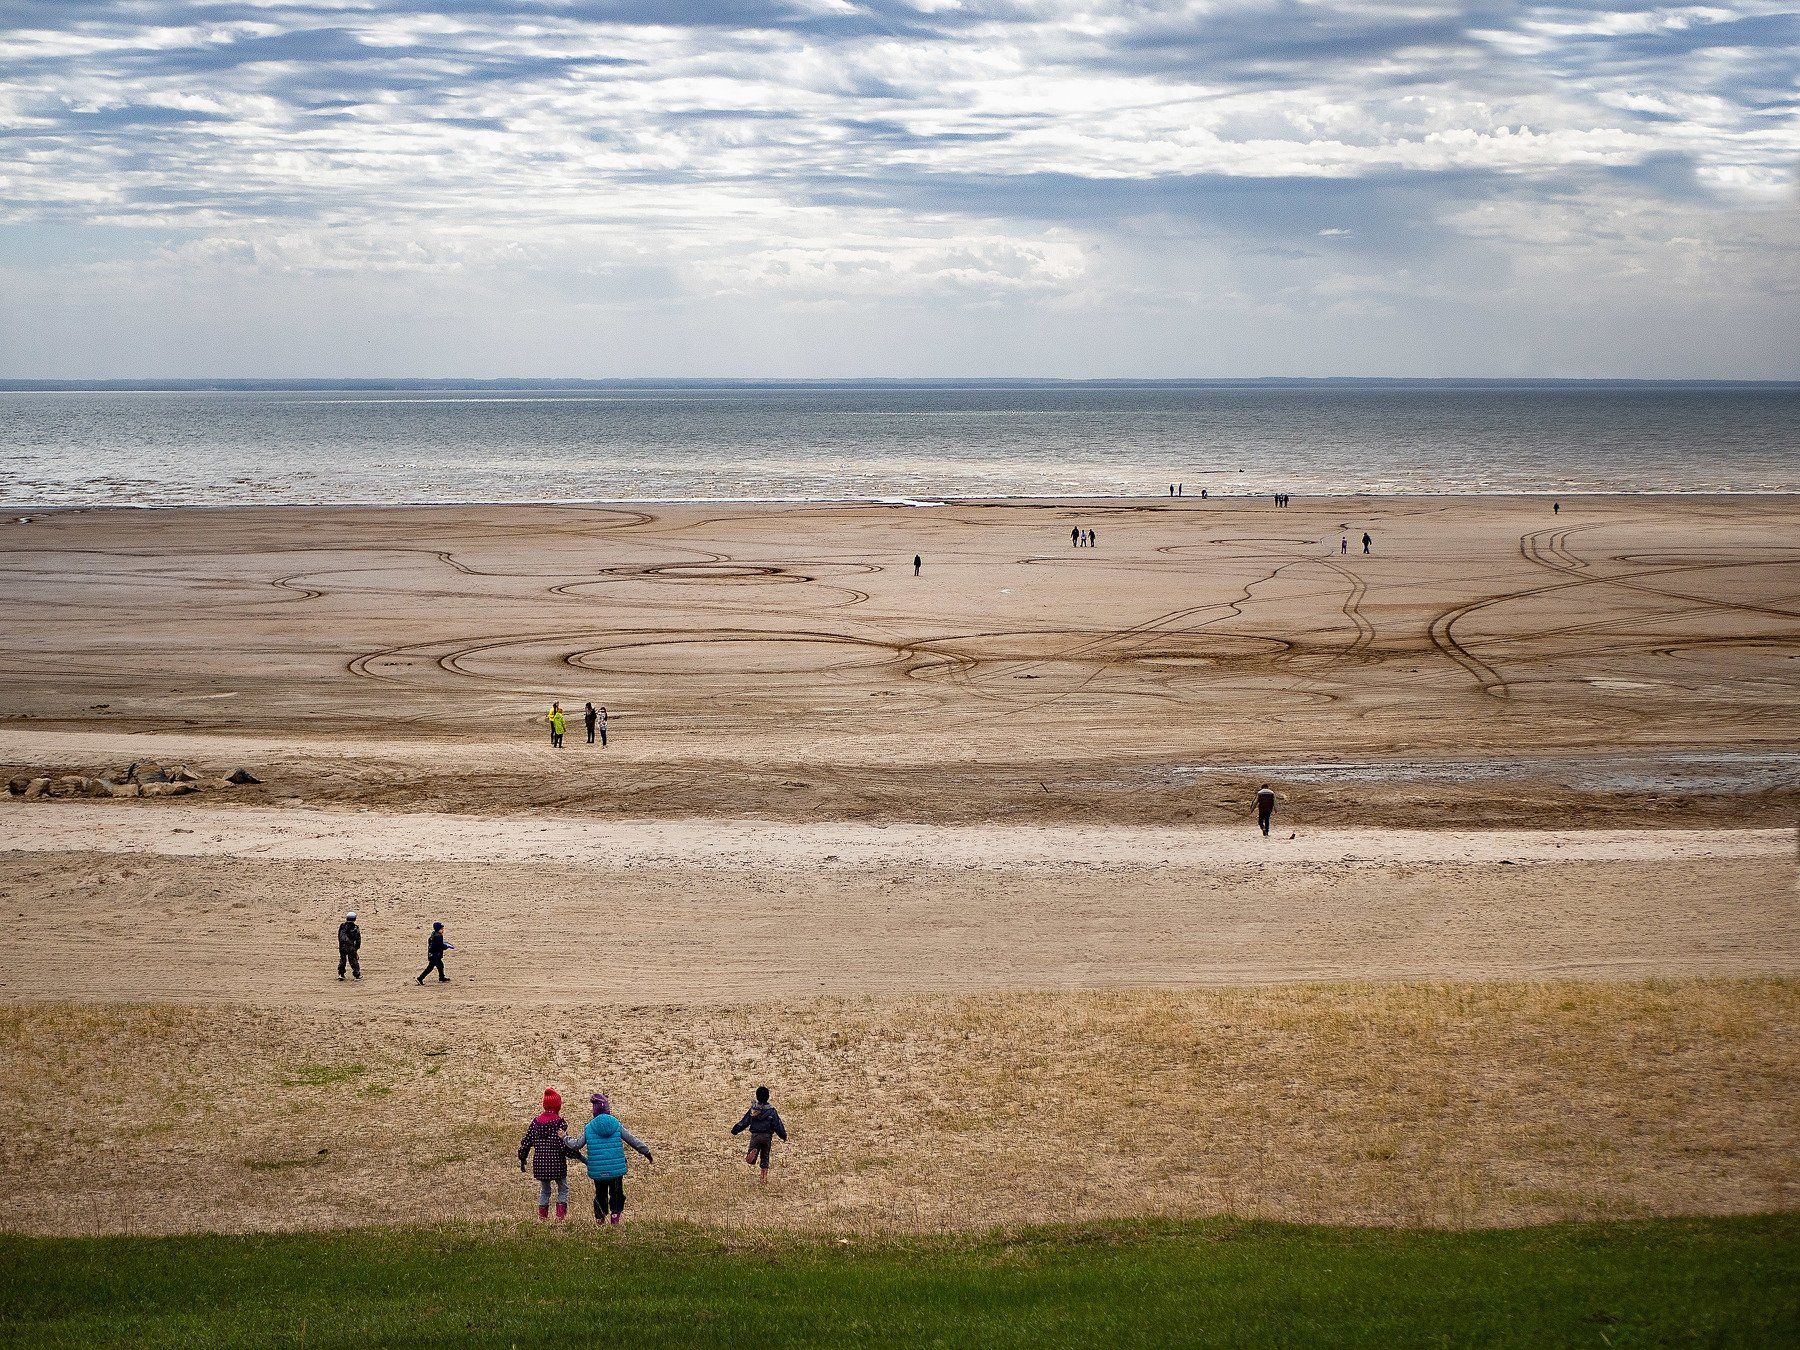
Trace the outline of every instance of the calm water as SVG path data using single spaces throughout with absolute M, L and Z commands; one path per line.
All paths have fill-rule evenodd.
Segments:
M 1082 495 L 1161 495 L 1172 480 L 1218 493 L 1694 491 L 1800 491 L 1800 387 L 1470 386 L 1256 387 L 1199 384 L 954 387 L 923 385 L 649 387 L 512 391 L 474 389 L 357 391 L 0 392 L 0 497 L 9 505 L 413 502 Z

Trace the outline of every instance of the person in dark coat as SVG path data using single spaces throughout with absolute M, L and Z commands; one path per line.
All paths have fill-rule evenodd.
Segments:
M 1272 787 L 1265 783 L 1257 790 L 1256 799 L 1258 824 L 1264 837 L 1269 836 L 1276 799 L 1276 795 Z
M 356 980 L 361 980 L 359 954 L 362 938 L 355 911 L 349 911 L 337 930 L 339 955 L 338 976 L 341 981 L 345 978 L 346 966 Z
M 766 1184 L 768 1178 L 773 1138 L 778 1137 L 785 1143 L 788 1138 L 784 1123 L 777 1110 L 770 1102 L 770 1089 L 763 1085 L 756 1089 L 753 1102 L 742 1118 L 730 1131 L 734 1136 L 746 1130 L 750 1131 L 750 1144 L 745 1157 L 746 1164 L 760 1166 L 760 1180 Z
M 447 951 L 456 949 L 444 938 L 444 926 L 442 922 L 434 922 L 431 935 L 428 940 L 428 964 L 417 978 L 417 983 L 422 985 L 426 976 L 435 969 L 438 975 L 439 982 L 448 982 L 448 977 L 444 967 L 444 956 Z
M 559 1221 L 566 1220 L 568 1205 L 568 1139 L 566 1121 L 560 1116 L 561 1096 L 554 1088 L 546 1088 L 543 1095 L 543 1110 L 528 1125 L 518 1150 L 518 1158 L 521 1172 L 526 1171 L 529 1153 L 531 1174 L 538 1183 L 537 1218 L 541 1221 L 548 1221 L 553 1185 L 556 1193 L 556 1216 Z

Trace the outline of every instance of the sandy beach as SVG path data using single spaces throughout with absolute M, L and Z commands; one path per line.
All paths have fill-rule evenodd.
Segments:
M 437 1167 L 445 1217 L 483 1218 L 509 1203 L 506 1137 L 545 1081 L 604 1081 L 672 1146 L 667 1185 L 646 1184 L 646 1214 L 716 1222 L 738 1203 L 712 1127 L 754 1080 L 776 1081 L 803 1126 L 767 1223 L 882 1229 L 1035 1221 L 1065 1212 L 1074 1180 L 1044 1178 L 1084 1092 L 1111 1104 L 1088 1193 L 1095 1210 L 1489 1224 L 1564 1215 L 1733 1211 L 1793 1203 L 1800 758 L 1800 504 L 1787 497 L 1640 497 L 1331 499 L 795 506 L 742 505 L 52 512 L 0 525 L 0 761 L 6 775 L 119 774 L 134 761 L 253 771 L 262 784 L 158 800 L 0 800 L 0 1090 L 13 1122 L 0 1178 L 7 1227 L 44 1232 L 331 1226 L 412 1216 L 357 1201 L 434 1113 L 458 1120 Z M 181 1144 L 135 1153 L 103 1215 L 54 1194 L 69 1080 L 95 1072 L 83 1149 L 179 1121 Z M 345 907 L 363 913 L 365 981 L 339 984 L 332 933 Z M 453 984 L 413 985 L 430 920 L 451 925 Z M 932 1125 L 925 1153 L 895 1152 L 893 1116 L 917 1108 Z M 588 698 L 609 708 L 609 746 L 586 746 L 577 713 Z M 1255 831 L 1250 794 L 1265 779 L 1281 794 L 1271 838 Z M 568 747 L 552 751 L 543 718 L 552 698 L 572 712 Z M 1188 1146 L 1197 1108 L 1218 1148 L 1199 1161 Z

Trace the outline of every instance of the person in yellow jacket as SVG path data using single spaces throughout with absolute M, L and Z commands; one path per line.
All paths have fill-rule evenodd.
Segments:
M 551 743 L 553 748 L 562 748 L 566 727 L 566 719 L 559 702 L 555 702 L 549 714 L 549 720 L 551 735 Z

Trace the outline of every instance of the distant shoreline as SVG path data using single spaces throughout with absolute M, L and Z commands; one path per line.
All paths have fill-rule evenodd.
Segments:
M 419 390 L 513 391 L 691 389 L 743 390 L 916 389 L 1358 389 L 1606 390 L 1628 389 L 1800 391 L 1800 378 L 1772 380 L 1706 379 L 1447 377 L 1263 377 L 1174 379 L 996 378 L 879 378 L 825 379 L 629 378 L 374 378 L 265 379 L 229 378 L 161 379 L 0 379 L 0 392 L 369 392 Z
M 20 515 L 42 516 L 109 511 L 135 512 L 383 511 L 626 508 L 699 506 L 751 507 L 772 510 L 851 507 L 904 509 L 975 508 L 1103 508 L 1144 509 L 1159 505 L 1204 507 L 1211 502 L 1239 504 L 1269 497 L 1269 492 L 1242 493 L 1214 492 L 1204 499 L 1195 494 L 1174 498 L 1159 494 L 1137 496 L 1061 494 L 1009 496 L 679 497 L 638 497 L 490 500 L 437 500 L 264 502 L 48 503 L 0 502 L 0 525 L 11 524 Z M 1658 488 L 1635 492 L 1590 490 L 1477 492 L 1420 490 L 1285 494 L 1295 500 L 1319 504 L 1335 502 L 1374 504 L 1389 501 L 1429 500 L 1451 505 L 1459 501 L 1495 503 L 1511 499 L 1593 503 L 1608 501 L 1642 503 L 1664 498 L 1687 505 L 1713 498 L 1740 503 L 1800 498 L 1800 488 L 1727 490 Z

